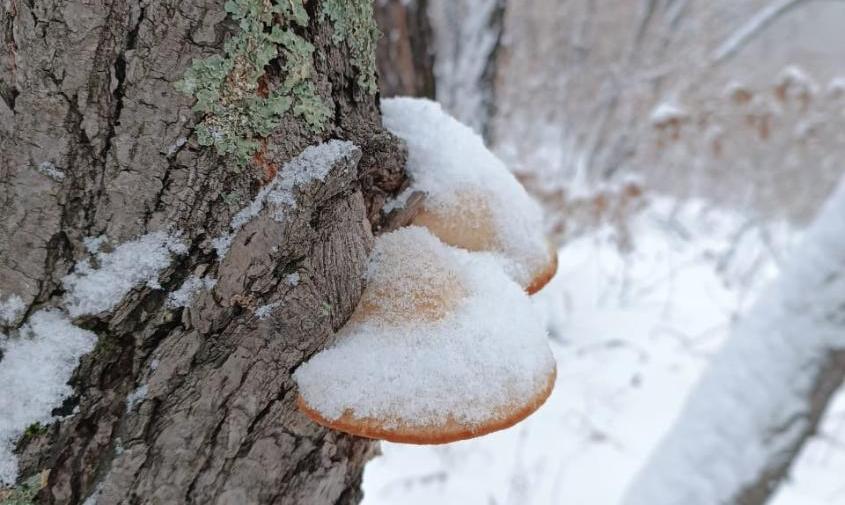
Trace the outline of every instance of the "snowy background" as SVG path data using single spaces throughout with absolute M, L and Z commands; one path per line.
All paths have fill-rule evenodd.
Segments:
M 382 454 L 366 467 L 365 505 L 445 503 L 617 505 L 681 411 L 691 391 L 737 323 L 774 280 L 843 171 L 845 136 L 845 2 L 772 0 L 562 1 L 432 0 L 428 5 L 434 25 L 438 98 L 453 113 L 480 132 L 547 209 L 548 228 L 560 245 L 558 276 L 535 299 L 538 313 L 546 318 L 558 367 L 557 385 L 550 399 L 536 414 L 514 428 L 474 440 L 429 448 L 382 443 Z M 840 393 L 826 412 L 818 434 L 803 449 L 787 480 L 770 502 L 775 505 L 825 505 L 845 503 L 845 393 Z M 493 34 L 489 17 L 504 4 L 504 33 Z M 498 52 L 492 80 L 482 61 L 492 52 Z M 480 13 L 469 22 L 455 24 L 463 12 Z
M 535 297 L 540 311 L 548 316 L 559 373 L 552 397 L 535 415 L 511 429 L 474 440 L 441 446 L 423 447 L 382 443 L 382 456 L 369 463 L 365 475 L 365 504 L 493 503 L 498 504 L 618 504 L 635 474 L 676 417 L 688 393 L 708 363 L 708 359 L 728 335 L 732 322 L 755 300 L 755 293 L 778 273 L 779 255 L 796 238 L 797 232 L 784 223 L 756 224 L 737 213 L 717 209 L 700 201 L 680 202 L 659 196 L 632 220 L 633 250 L 626 254 L 619 250 L 617 232 L 606 226 L 571 242 L 561 249 L 559 272 L 552 284 Z M 845 504 L 845 394 L 826 415 L 821 435 L 804 450 L 790 481 L 772 502 L 777 505 Z

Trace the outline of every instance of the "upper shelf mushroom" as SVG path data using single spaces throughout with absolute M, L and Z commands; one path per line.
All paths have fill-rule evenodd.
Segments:
M 447 244 L 473 251 L 496 252 L 506 260 L 505 271 L 530 294 L 540 290 L 553 276 L 557 267 L 556 253 L 544 237 L 542 213 L 537 203 L 531 198 L 502 161 L 486 148 L 481 138 L 470 129 L 445 113 L 438 103 L 423 99 L 395 98 L 382 101 L 383 121 L 386 127 L 406 142 L 409 152 L 407 169 L 413 180 L 410 191 L 421 191 L 427 196 L 413 223 L 427 228 Z
M 546 340 L 546 332 L 525 292 L 501 270 L 501 262 L 488 253 L 472 253 L 446 245 L 424 228 L 412 226 L 378 236 L 367 274 L 368 285 L 352 318 L 338 334 L 336 343 L 301 366 L 294 375 L 300 389 L 299 405 L 302 411 L 319 424 L 364 437 L 419 444 L 443 443 L 477 436 L 511 426 L 536 410 L 550 394 L 555 378 L 555 364 Z

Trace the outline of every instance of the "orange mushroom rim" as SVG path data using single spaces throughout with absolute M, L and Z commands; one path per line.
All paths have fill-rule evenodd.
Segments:
M 349 409 L 337 419 L 331 420 L 326 418 L 308 405 L 302 396 L 297 397 L 297 407 L 311 420 L 325 427 L 360 437 L 407 444 L 426 445 L 444 444 L 477 437 L 512 427 L 532 414 L 544 404 L 553 390 L 556 378 L 556 368 L 553 368 L 547 378 L 543 388 L 525 402 L 509 407 L 499 409 L 496 416 L 484 422 L 472 425 L 458 421 L 450 416 L 444 423 L 424 425 L 414 425 L 393 420 L 386 421 L 370 417 L 358 418 Z
M 532 398 L 511 408 L 503 408 L 488 421 L 474 425 L 460 422 L 450 416 L 442 424 L 415 425 L 394 420 L 382 420 L 371 417 L 356 417 L 350 408 L 337 419 L 330 420 L 308 405 L 303 397 L 299 394 L 296 401 L 298 409 L 314 422 L 325 427 L 360 437 L 399 443 L 422 445 L 443 444 L 477 437 L 512 427 L 532 414 L 542 406 L 550 395 L 554 387 L 557 372 L 555 367 L 548 376 L 543 388 Z M 544 288 L 556 274 L 558 266 L 558 257 L 555 249 L 551 246 L 551 260 L 546 268 L 539 273 L 525 289 L 530 296 Z

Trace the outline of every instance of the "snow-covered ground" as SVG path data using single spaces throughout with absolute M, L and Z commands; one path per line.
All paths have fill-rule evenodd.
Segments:
M 383 455 L 369 464 L 364 477 L 365 505 L 455 503 L 617 505 L 634 475 L 672 423 L 690 390 L 727 334 L 733 320 L 746 309 L 762 286 L 778 274 L 779 252 L 785 250 L 795 234 L 784 226 L 762 225 L 737 214 L 713 209 L 696 202 L 680 205 L 667 198 L 658 198 L 630 223 L 635 249 L 627 255 L 617 249 L 613 229 L 602 229 L 567 244 L 561 251 L 559 272 L 552 284 L 535 297 L 539 312 L 547 314 L 559 372 L 555 391 L 545 406 L 517 427 L 478 439 L 441 446 L 424 447 L 382 444 Z M 803 453 L 790 481 L 778 495 L 774 505 L 828 505 L 845 501 L 845 396 L 826 418 L 822 433 Z

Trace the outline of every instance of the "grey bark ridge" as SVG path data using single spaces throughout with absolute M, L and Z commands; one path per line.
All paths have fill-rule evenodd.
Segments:
M 80 503 L 97 491 L 99 504 L 139 503 L 356 503 L 364 463 L 374 452 L 371 442 L 322 429 L 297 412 L 291 374 L 301 362 L 327 345 L 354 309 L 363 286 L 362 276 L 383 202 L 405 183 L 405 153 L 398 140 L 381 128 L 377 99 L 358 88 L 347 45 L 333 43 L 331 24 L 319 18 L 320 1 L 306 4 L 312 21 L 303 35 L 314 45 L 315 85 L 335 113 L 325 133 L 315 134 L 291 116 L 268 139 L 267 158 L 280 167 L 307 146 L 332 138 L 350 139 L 361 151 L 337 164 L 323 183 L 299 189 L 297 207 L 277 222 L 267 208 L 237 233 L 226 257 L 217 258 L 210 241 L 226 232 L 231 218 L 257 194 L 264 174 L 236 169 L 192 139 L 192 99 L 173 88 L 193 59 L 217 54 L 235 26 L 225 15 L 222 0 L 64 0 L 0 0 L 0 252 L 0 294 L 19 294 L 28 308 L 11 326 L 19 326 L 36 310 L 62 304 L 62 278 L 87 256 L 82 239 L 105 235 L 113 246 L 155 230 L 181 231 L 190 251 L 160 274 L 161 290 L 137 287 L 110 312 L 76 319 L 75 323 L 98 334 L 97 348 L 83 358 L 71 381 L 77 394 L 54 413 L 66 416 L 45 434 L 19 443 L 21 478 L 49 467 L 49 482 L 39 495 L 41 503 Z M 217 278 L 216 287 L 198 294 L 190 308 L 168 308 L 165 300 L 191 274 Z M 128 407 L 126 397 L 145 386 L 146 396 Z M 255 317 L 256 308 L 277 303 L 267 319 Z M 271 85 L 279 79 L 277 62 L 267 67 Z M 301 280 L 295 286 L 284 279 L 295 271 Z

